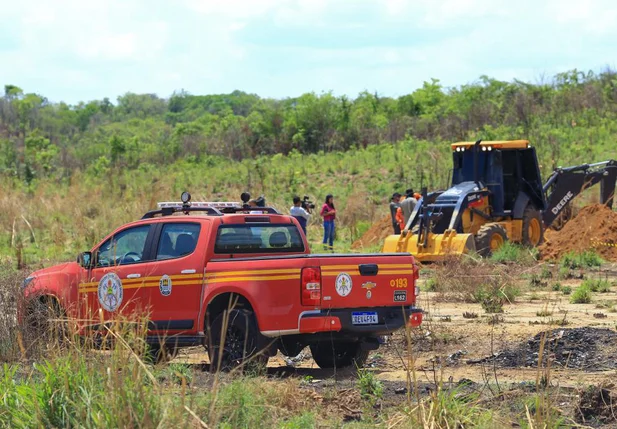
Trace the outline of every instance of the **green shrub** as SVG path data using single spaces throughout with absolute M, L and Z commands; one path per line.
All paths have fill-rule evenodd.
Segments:
M 375 378 L 375 374 L 373 372 L 366 369 L 358 369 L 358 382 L 357 382 L 362 398 L 368 401 L 373 406 L 378 400 L 382 398 L 383 394 L 383 386 L 381 382 Z
M 572 288 L 569 286 L 563 286 L 561 289 L 562 293 L 565 295 L 570 295 L 572 291 Z
M 491 261 L 497 263 L 508 263 L 529 264 L 535 261 L 534 255 L 526 248 L 511 242 L 507 241 L 499 248 L 493 252 L 490 258 Z
M 586 279 L 582 282 L 581 286 L 587 287 L 590 291 L 595 292 L 606 293 L 610 292 L 610 287 L 611 287 L 610 283 L 606 280 L 602 279 Z
M 591 250 L 587 250 L 580 253 L 574 252 L 570 252 L 564 255 L 559 262 L 560 268 L 576 269 L 591 268 L 596 267 L 600 267 L 604 261 L 595 251 Z
M 574 304 L 585 304 L 591 302 L 591 289 L 587 286 L 581 285 L 573 292 L 570 298 L 570 302 Z
M 436 292 L 438 288 L 438 283 L 436 278 L 434 277 L 430 277 L 425 283 L 423 289 L 424 290 L 428 292 Z
M 479 303 L 487 313 L 499 313 L 503 312 L 503 304 L 508 303 L 513 303 L 518 296 L 520 296 L 520 290 L 514 286 L 509 284 L 503 285 L 501 286 L 493 284 L 481 284 L 473 294 L 473 301 Z
M 562 285 L 558 282 L 557 282 L 552 285 L 552 290 L 555 291 L 560 291 L 562 289 Z

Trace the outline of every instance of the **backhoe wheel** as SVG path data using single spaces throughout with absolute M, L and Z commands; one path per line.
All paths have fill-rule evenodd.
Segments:
M 359 368 L 363 366 L 368 358 L 369 350 L 362 350 L 360 342 L 333 342 L 328 340 L 309 345 L 314 360 L 320 368 L 326 369 L 335 368 L 343 368 L 353 366 Z
M 503 226 L 496 224 L 488 224 L 481 227 L 475 238 L 476 251 L 483 257 L 489 257 L 507 241 L 508 241 L 507 232 Z
M 228 371 L 240 366 L 256 370 L 262 370 L 267 364 L 268 356 L 264 349 L 267 345 L 267 339 L 260 334 L 253 312 L 245 309 L 233 309 L 221 312 L 213 321 L 210 327 L 208 352 L 212 371 Z
M 531 247 L 535 247 L 541 244 L 543 240 L 543 228 L 541 215 L 539 210 L 535 209 L 532 205 L 528 205 L 523 213 L 522 228 L 522 244 Z

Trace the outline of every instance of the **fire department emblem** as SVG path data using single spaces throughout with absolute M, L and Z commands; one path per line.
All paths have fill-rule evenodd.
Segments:
M 123 288 L 121 280 L 116 273 L 107 273 L 100 279 L 98 287 L 98 298 L 102 308 L 110 312 L 116 311 L 121 304 L 123 299 Z
M 335 288 L 338 294 L 343 297 L 347 296 L 351 292 L 353 284 L 352 285 L 352 280 L 350 275 L 346 273 L 341 273 L 337 276 L 335 284 Z
M 172 290 L 172 279 L 167 275 L 163 275 L 160 280 L 159 283 L 159 287 L 160 291 L 163 296 L 168 296 L 171 294 Z
M 362 288 L 363 288 L 367 290 L 366 294 L 366 298 L 369 299 L 372 297 L 372 293 L 371 290 L 377 286 L 377 284 L 373 282 L 367 282 L 362 284 Z

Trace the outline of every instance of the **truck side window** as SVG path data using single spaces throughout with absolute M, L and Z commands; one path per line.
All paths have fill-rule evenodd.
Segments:
M 200 231 L 200 225 L 195 223 L 170 223 L 164 225 L 160 237 L 158 245 L 156 259 L 161 260 L 176 258 L 191 254 L 195 249 Z
M 143 261 L 143 254 L 146 241 L 150 229 L 150 225 L 142 225 L 121 231 L 109 239 L 100 246 L 96 254 L 96 267 L 104 267 L 137 263 Z

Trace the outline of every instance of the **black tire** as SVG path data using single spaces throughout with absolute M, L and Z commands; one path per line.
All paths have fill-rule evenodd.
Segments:
M 538 247 L 543 241 L 543 226 L 541 214 L 536 208 L 529 204 L 523 212 L 522 227 L 522 244 L 531 247 Z
M 209 337 L 208 352 L 211 364 L 211 371 L 228 371 L 242 365 L 251 369 L 260 370 L 267 365 L 268 355 L 264 350 L 268 342 L 267 338 L 260 334 L 255 317 L 252 311 L 241 309 L 234 309 L 221 312 L 213 321 L 209 330 Z
M 52 298 L 42 297 L 42 298 L 34 300 L 28 305 L 26 320 L 26 326 L 29 331 L 26 336 L 34 343 L 63 346 L 67 342 L 68 334 L 68 328 L 65 313 L 58 302 Z
M 500 242 L 502 244 L 508 241 L 507 232 L 503 226 L 496 224 L 486 224 L 481 227 L 475 238 L 476 251 L 483 257 L 490 257 L 492 253 L 500 246 L 496 246 L 496 242 Z
M 310 347 L 313 359 L 319 367 L 324 369 L 354 367 L 363 367 L 368 358 L 369 350 L 362 350 L 360 342 L 336 342 L 324 341 L 315 344 L 311 344 Z
M 154 364 L 169 362 L 170 361 L 177 356 L 178 350 L 176 347 L 170 346 L 162 346 L 157 344 L 147 345 L 146 356 L 146 360 L 151 363 Z

